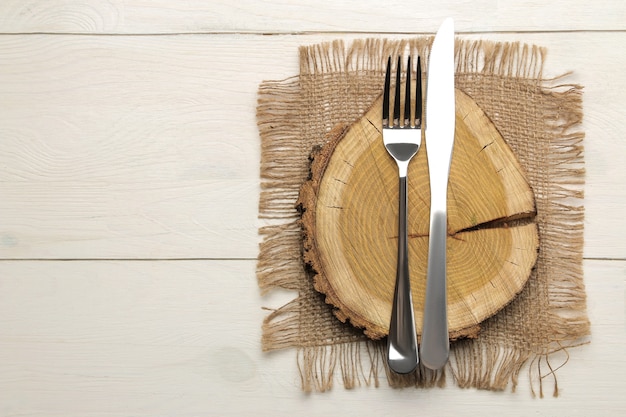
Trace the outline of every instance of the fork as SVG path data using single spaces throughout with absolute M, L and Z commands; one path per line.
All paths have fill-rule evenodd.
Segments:
M 389 116 L 390 106 L 391 72 L 391 57 L 388 58 L 383 95 L 383 141 L 386 149 L 397 163 L 399 175 L 399 207 L 397 268 L 396 279 L 388 339 L 388 365 L 396 373 L 409 373 L 415 369 L 419 361 L 417 350 L 417 342 L 409 273 L 408 254 L 407 207 L 407 175 L 409 162 L 418 151 L 421 144 L 422 97 L 421 84 L 421 65 L 419 55 L 417 61 L 415 112 L 412 124 L 411 117 L 411 59 L 409 55 L 406 74 L 404 115 L 400 120 L 401 94 L 401 59 L 399 55 L 397 63 L 393 118 L 390 124 Z

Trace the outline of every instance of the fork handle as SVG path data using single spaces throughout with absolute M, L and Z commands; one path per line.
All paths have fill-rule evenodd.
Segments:
M 407 176 L 400 176 L 399 183 L 399 196 L 398 249 L 396 281 L 388 339 L 388 365 L 394 372 L 404 374 L 414 371 L 419 361 L 418 356 L 414 314 L 410 283 L 408 256 L 407 206 Z

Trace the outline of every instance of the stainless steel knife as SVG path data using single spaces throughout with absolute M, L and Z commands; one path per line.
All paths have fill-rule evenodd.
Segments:
M 427 272 L 427 283 L 420 352 L 420 359 L 425 366 L 431 369 L 440 369 L 447 363 L 449 352 L 447 313 L 446 275 L 447 200 L 447 190 L 454 138 L 455 126 L 454 59 L 454 24 L 452 18 L 448 18 L 442 24 L 437 33 L 431 49 L 428 68 L 425 125 L 425 138 L 431 190 L 429 249 Z

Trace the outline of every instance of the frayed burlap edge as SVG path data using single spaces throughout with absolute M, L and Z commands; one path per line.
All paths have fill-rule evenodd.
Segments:
M 558 395 L 557 368 L 550 363 L 551 356 L 583 343 L 589 332 L 582 267 L 583 227 L 584 210 L 582 204 L 584 181 L 582 134 L 578 129 L 582 119 L 582 87 L 574 84 L 559 84 L 562 78 L 545 80 L 542 73 L 546 49 L 531 45 L 482 41 L 456 41 L 456 74 L 516 77 L 540 86 L 553 104 L 545 114 L 545 125 L 549 127 L 549 151 L 554 163 L 550 167 L 551 183 L 544 198 L 551 214 L 550 228 L 542 233 L 542 248 L 550 257 L 550 263 L 542 273 L 548 274 L 549 308 L 552 339 L 542 347 L 518 348 L 475 340 L 460 341 L 452 346 L 451 360 L 444 371 L 434 372 L 421 368 L 406 378 L 389 372 L 384 359 L 384 343 L 362 339 L 336 344 L 303 345 L 299 333 L 299 297 L 268 315 L 263 322 L 263 351 L 296 347 L 303 391 L 327 391 L 339 375 L 344 387 L 378 386 L 383 374 L 391 386 L 405 387 L 410 386 L 423 387 L 444 386 L 446 370 L 458 386 L 503 391 L 509 384 L 514 392 L 523 367 L 527 364 L 532 393 L 543 397 L 545 377 L 553 376 L 553 395 Z M 299 216 L 294 207 L 300 185 L 307 175 L 302 162 L 311 149 L 302 146 L 300 102 L 301 82 L 309 75 L 340 74 L 347 71 L 383 72 L 384 57 L 408 51 L 427 56 L 432 38 L 396 41 L 372 39 L 355 41 L 347 49 L 341 41 L 300 48 L 300 76 L 280 81 L 266 81 L 260 86 L 257 116 L 261 140 L 261 190 L 259 216 L 267 224 L 259 229 L 262 238 L 257 268 L 258 283 L 264 293 L 277 287 L 302 292 L 308 284 L 302 260 Z

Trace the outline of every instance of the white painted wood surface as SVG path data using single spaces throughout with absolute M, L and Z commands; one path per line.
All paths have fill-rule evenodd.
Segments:
M 187 0 L 183 1 L 163 0 L 56 0 L 52 2 L 41 0 L 3 0 L 0 5 L 0 30 L 9 33 L 37 32 L 52 33 L 131 33 L 135 34 L 244 32 L 272 34 L 278 33 L 327 32 L 380 32 L 387 33 L 410 32 L 435 32 L 443 18 L 450 16 L 455 19 L 455 29 L 460 32 L 526 31 L 621 30 L 626 28 L 626 4 L 615 0 L 598 0 L 591 2 L 560 0 L 551 1 L 533 0 L 518 1 L 508 0 L 441 0 L 436 3 L 393 0 L 383 3 L 372 0 L 309 0 L 287 1 L 265 0 Z
M 99 1 L 3 0 L 0 4 L 0 416 L 61 416 L 336 415 L 339 407 L 345 415 L 500 415 L 577 416 L 625 414 L 626 276 L 626 222 L 622 221 L 626 197 L 625 55 L 626 3 L 619 1 L 467 1 L 415 2 L 409 11 L 401 10 L 406 2 L 392 2 L 381 11 L 374 1 L 329 2 L 121 0 Z M 522 375 L 516 394 L 454 389 L 424 391 L 362 388 L 347 392 L 338 384 L 330 394 L 302 395 L 293 352 L 260 353 L 260 322 L 266 313 L 261 307 L 280 305 L 290 294 L 259 295 L 254 272 L 258 244 L 259 142 L 255 119 L 256 91 L 261 80 L 285 78 L 297 74 L 297 46 L 327 40 L 374 36 L 401 36 L 434 31 L 444 16 L 456 16 L 457 28 L 467 37 L 540 44 L 548 48 L 547 77 L 573 71 L 566 81 L 585 85 L 586 177 L 585 272 L 592 332 L 591 344 L 572 350 L 569 363 L 559 371 L 560 398 L 533 399 Z

